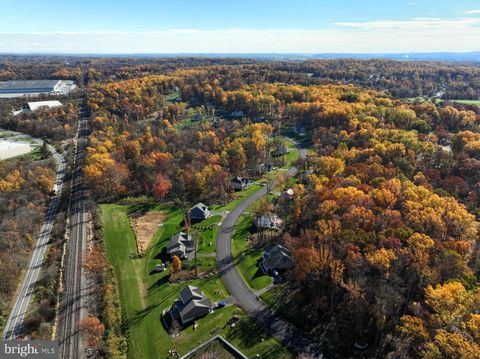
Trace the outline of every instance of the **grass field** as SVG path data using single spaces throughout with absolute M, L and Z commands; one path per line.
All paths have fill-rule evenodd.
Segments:
M 475 105 L 480 106 L 480 100 L 440 100 L 440 102 L 444 102 L 446 101 L 458 103 L 471 105 Z
M 232 253 L 233 257 L 234 258 L 239 272 L 250 288 L 257 290 L 264 288 L 272 284 L 272 280 L 271 277 L 265 275 L 259 268 L 258 263 L 263 253 L 263 249 L 257 249 L 249 248 L 247 239 L 249 235 L 255 232 L 253 225 L 253 216 L 244 213 L 239 219 L 235 227 L 235 230 L 233 234 Z
M 250 185 L 250 186 L 243 190 L 235 193 L 235 199 L 224 205 L 219 205 L 213 206 L 210 208 L 214 211 L 230 211 L 234 208 L 244 199 L 248 197 L 254 193 L 262 187 L 258 181 L 255 182 Z
M 223 218 L 219 215 L 214 215 L 199 223 L 192 226 L 193 229 L 197 229 L 200 235 L 198 237 L 198 253 L 214 253 L 215 249 L 216 239 L 218 235 L 218 224 Z
M 100 214 L 108 257 L 113 266 L 118 283 L 129 348 L 128 358 L 163 358 L 167 356 L 167 352 L 175 346 L 172 339 L 162 326 L 160 319 L 162 311 L 172 305 L 181 290 L 187 283 L 168 283 L 168 270 L 162 273 L 153 272 L 155 265 L 163 261 L 162 249 L 173 234 L 179 230 L 183 215 L 182 210 L 166 204 L 155 206 L 149 209 L 165 212 L 165 218 L 163 226 L 159 228 L 143 258 L 137 255 L 135 239 L 130 226 L 128 214 L 138 210 L 139 205 L 125 205 L 105 204 L 100 207 Z M 258 327 L 252 332 L 254 324 L 241 313 L 236 307 L 226 307 L 198 321 L 199 328 L 195 331 L 190 327 L 184 330 L 176 339 L 177 349 L 183 354 L 215 334 L 220 334 L 230 340 L 249 356 L 259 354 L 263 358 L 289 358 L 290 354 L 273 339 L 259 333 Z M 217 276 L 194 280 L 188 283 L 201 287 L 205 294 L 213 301 L 221 300 L 228 295 L 221 280 Z M 236 328 L 225 327 L 225 324 L 234 313 L 244 318 Z M 215 258 L 200 258 L 200 270 L 208 269 L 215 265 Z M 267 339 L 261 342 L 261 337 Z M 215 294 L 218 289 L 220 294 Z

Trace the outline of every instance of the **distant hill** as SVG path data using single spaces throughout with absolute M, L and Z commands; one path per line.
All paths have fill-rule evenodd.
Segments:
M 189 53 L 167 54 L 136 54 L 114 55 L 104 55 L 109 57 L 116 56 L 154 57 L 196 57 L 219 58 L 241 58 L 263 60 L 297 60 L 320 59 L 343 59 L 347 58 L 360 59 L 381 59 L 404 60 L 417 60 L 440 61 L 471 62 L 480 62 L 480 51 L 476 52 L 461 53 L 451 52 L 436 52 L 414 53 L 327 53 L 311 54 L 293 53 L 289 54 L 275 53 Z
M 474 52 L 442 52 L 382 53 L 321 53 L 315 54 L 293 53 L 164 53 L 136 53 L 114 54 L 89 53 L 81 54 L 57 53 L 34 53 L 26 54 L 0 53 L 0 56 L 53 56 L 86 57 L 130 58 L 171 58 L 186 57 L 209 58 L 234 58 L 264 60 L 294 60 L 325 59 L 344 59 L 348 58 L 357 59 L 380 59 L 403 60 L 445 61 L 464 62 L 480 62 L 480 51 Z

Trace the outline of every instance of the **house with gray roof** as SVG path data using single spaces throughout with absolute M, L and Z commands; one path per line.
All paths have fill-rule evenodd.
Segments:
M 184 326 L 212 312 L 214 305 L 203 293 L 198 287 L 187 285 L 179 294 L 179 298 L 171 308 L 169 312 L 173 319 L 178 320 L 182 326 Z
M 190 213 L 190 218 L 193 220 L 203 220 L 209 217 L 210 217 L 211 213 L 207 206 L 200 202 L 195 205 L 195 206 L 191 208 Z
M 260 267 L 264 273 L 268 275 L 272 273 L 273 271 L 282 272 L 292 268 L 294 264 L 293 256 L 289 250 L 282 246 L 277 244 L 265 251 L 262 257 L 262 261 L 260 263 Z
M 194 251 L 194 242 L 192 238 L 188 233 L 183 232 L 179 232 L 172 236 L 171 240 L 167 243 L 167 254 L 171 256 L 171 257 L 176 256 L 180 258 L 185 258 L 188 253 Z
M 231 179 L 231 185 L 234 190 L 242 190 L 246 188 L 250 185 L 250 181 L 246 178 L 244 177 L 236 176 Z
M 255 226 L 259 230 L 263 230 L 270 229 L 277 230 L 281 228 L 283 224 L 283 220 L 276 214 L 272 213 L 267 213 L 269 214 L 264 214 L 256 217 L 254 221 Z

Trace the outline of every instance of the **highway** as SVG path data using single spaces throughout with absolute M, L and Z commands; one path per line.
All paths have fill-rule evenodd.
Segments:
M 23 330 L 24 321 L 28 313 L 28 306 L 31 301 L 38 278 L 41 271 L 50 239 L 50 237 L 61 196 L 64 180 L 66 163 L 63 157 L 57 152 L 53 146 L 47 145 L 48 150 L 52 155 L 56 163 L 57 171 L 54 187 L 55 193 L 49 202 L 43 225 L 42 226 L 34 249 L 21 287 L 15 303 L 5 326 L 3 334 L 3 340 L 12 340 L 20 338 L 24 335 Z M 33 138 L 39 145 L 43 145 L 43 140 Z M 24 136 L 30 136 L 21 134 Z
M 315 343 L 305 337 L 303 333 L 292 324 L 278 317 L 266 306 L 261 302 L 255 293 L 250 290 L 238 271 L 235 264 L 235 260 L 232 256 L 232 236 L 236 223 L 241 215 L 255 202 L 267 194 L 269 188 L 275 188 L 276 180 L 271 185 L 263 187 L 252 195 L 240 202 L 227 216 L 224 220 L 220 228 L 217 242 L 216 253 L 217 261 L 222 277 L 227 289 L 238 304 L 248 315 L 254 319 L 271 335 L 283 344 L 297 353 L 301 353 L 310 358 L 323 358 L 327 357 L 318 343 Z M 298 171 L 294 166 L 287 171 L 290 176 L 294 176 Z M 300 148 L 300 158 L 305 159 L 307 155 L 307 150 Z
M 83 170 L 85 151 L 88 139 L 88 119 L 85 104 L 81 104 L 79 124 L 77 131 L 72 177 L 69 220 L 69 235 L 64 272 L 64 290 L 60 298 L 60 315 L 58 333 L 61 357 L 62 359 L 73 358 L 85 358 L 85 350 L 82 339 L 82 334 L 79 328 L 79 324 L 86 315 L 85 303 L 86 287 L 85 277 L 83 275 L 83 255 L 86 247 L 88 214 L 85 204 L 85 195 L 83 185 Z

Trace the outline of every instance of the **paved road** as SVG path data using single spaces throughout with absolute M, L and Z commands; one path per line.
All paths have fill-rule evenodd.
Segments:
M 236 206 L 227 216 L 221 225 L 217 242 L 217 260 L 223 279 L 228 290 L 239 305 L 244 311 L 258 322 L 270 334 L 286 346 L 290 348 L 295 352 L 302 353 L 310 357 L 322 358 L 324 355 L 320 346 L 306 338 L 303 333 L 290 323 L 279 318 L 266 306 L 259 300 L 257 295 L 249 289 L 237 269 L 232 256 L 232 236 L 235 225 L 241 215 L 256 201 L 267 194 L 267 186 L 262 188 Z M 300 148 L 300 157 L 304 159 L 307 155 L 307 150 Z M 297 169 L 293 167 L 288 170 L 288 174 L 292 176 L 297 173 Z M 268 187 L 275 188 L 275 182 Z
M 63 157 L 57 152 L 53 146 L 47 145 L 48 151 L 52 154 L 57 166 L 57 172 L 54 186 L 55 194 L 51 199 L 47 209 L 44 222 L 42 226 L 28 267 L 18 296 L 4 329 L 3 340 L 13 340 L 24 336 L 23 327 L 24 321 L 28 313 L 28 307 L 33 295 L 36 283 L 43 264 L 59 203 L 64 181 L 66 163 Z M 43 140 L 33 138 L 39 145 L 43 145 Z
M 86 284 L 83 274 L 83 252 L 86 247 L 88 214 L 85 207 L 85 197 L 83 185 L 83 165 L 88 133 L 87 129 L 88 119 L 85 106 L 82 102 L 80 109 L 80 120 L 77 132 L 72 179 L 72 183 L 70 203 L 70 219 L 69 236 L 64 272 L 64 291 L 61 296 L 60 303 L 60 316 L 58 334 L 62 359 L 75 358 L 84 358 L 85 354 L 81 331 L 79 329 L 79 324 L 86 314 L 85 306 Z

